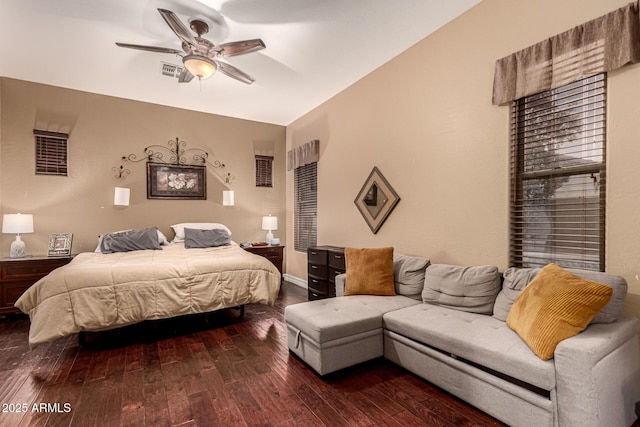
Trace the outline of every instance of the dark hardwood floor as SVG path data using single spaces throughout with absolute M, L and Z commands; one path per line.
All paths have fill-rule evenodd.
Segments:
M 306 290 L 285 282 L 275 306 L 249 305 L 244 318 L 239 319 L 233 310 L 137 325 L 115 331 L 87 334 L 87 345 L 79 347 L 77 334 L 30 350 L 27 341 L 29 321 L 25 315 L 0 320 L 0 426 L 280 426 L 376 426 L 380 425 L 403 426 L 416 425 L 439 426 L 494 426 L 503 424 L 389 362 L 379 359 L 320 378 L 297 358 L 288 352 L 283 312 L 286 305 L 306 300 Z

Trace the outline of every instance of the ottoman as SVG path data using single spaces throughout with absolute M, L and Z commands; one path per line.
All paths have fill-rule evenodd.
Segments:
M 384 313 L 421 303 L 417 301 L 403 296 L 386 296 L 354 295 L 311 301 L 287 306 L 284 313 L 287 329 L 289 350 L 305 362 L 319 374 L 324 375 L 366 361 L 383 356 L 383 344 L 382 317 Z

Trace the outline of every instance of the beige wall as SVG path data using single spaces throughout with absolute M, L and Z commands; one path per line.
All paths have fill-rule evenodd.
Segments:
M 97 234 L 135 227 L 156 226 L 170 238 L 174 235 L 169 225 L 177 222 L 200 221 L 225 223 L 230 227 L 235 241 L 264 240 L 265 232 L 261 230 L 261 216 L 270 213 L 282 217 L 281 227 L 274 235 L 285 238 L 285 176 L 284 171 L 285 127 L 189 111 L 4 78 L 0 78 L 0 179 L 0 213 L 33 213 L 35 233 L 22 236 L 30 255 L 46 254 L 49 235 L 53 233 L 74 233 L 73 253 L 95 250 Z M 229 187 L 235 191 L 235 207 L 222 207 L 223 182 L 215 175 L 223 170 L 209 168 L 207 175 L 207 201 L 151 200 L 146 199 L 146 162 L 124 164 L 132 173 L 123 180 L 115 179 L 112 167 L 120 167 L 122 156 L 132 153 L 141 158 L 145 147 L 154 144 L 165 145 L 176 137 L 187 142 L 187 148 L 202 148 L 208 152 L 211 160 L 219 160 L 227 164 L 224 173 L 229 172 L 236 178 Z M 33 131 L 35 127 L 46 130 L 69 131 L 69 177 L 34 175 L 34 142 Z M 274 188 L 255 188 L 255 154 L 269 151 L 274 153 Z M 113 203 L 114 186 L 131 187 L 131 205 L 126 208 L 114 208 Z M 0 235 L 1 255 L 7 256 L 13 235 Z
M 394 246 L 398 252 L 424 255 L 436 262 L 468 265 L 493 264 L 502 269 L 508 268 L 509 150 L 509 106 L 491 106 L 494 64 L 497 59 L 625 5 L 629 0 L 593 0 L 537 1 L 485 0 L 476 7 L 287 127 L 287 150 L 313 139 L 320 139 L 321 156 L 318 166 L 318 243 L 365 247 Z M 634 65 L 610 74 L 608 80 L 608 160 L 606 268 L 609 272 L 625 276 L 630 287 L 625 309 L 626 314 L 640 315 L 640 220 L 640 169 L 637 165 L 640 154 L 640 66 Z M 401 197 L 399 204 L 377 234 L 373 235 L 352 202 L 374 165 L 378 167 Z M 293 233 L 290 229 L 287 244 L 288 274 L 306 279 L 306 255 L 293 250 Z M 293 198 L 287 191 L 287 224 L 292 225 Z M 293 189 L 293 173 L 287 173 L 287 187 Z

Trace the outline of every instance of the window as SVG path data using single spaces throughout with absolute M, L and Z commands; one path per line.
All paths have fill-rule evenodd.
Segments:
M 510 232 L 510 247 L 511 265 L 519 267 L 543 266 L 552 262 L 564 267 L 604 271 L 605 233 L 605 184 L 606 74 L 599 74 L 558 88 L 516 100 L 512 109 L 511 191 Z
M 67 176 L 67 169 L 68 153 L 67 148 L 68 134 L 44 131 L 38 130 L 34 130 L 35 141 L 36 165 L 35 173 L 41 175 L 52 175 Z
M 317 244 L 317 162 L 313 162 L 296 168 L 294 172 L 294 193 L 295 197 L 294 216 L 294 244 L 295 250 L 306 252 L 307 248 Z
M 255 155 L 256 165 L 256 187 L 272 187 L 272 167 L 273 157 L 269 156 Z

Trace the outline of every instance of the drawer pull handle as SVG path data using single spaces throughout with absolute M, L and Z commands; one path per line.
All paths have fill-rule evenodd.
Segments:
M 342 256 L 340 255 L 335 255 L 335 257 L 334 255 L 335 259 L 342 259 Z
M 311 268 L 313 269 L 317 269 L 318 267 L 314 265 L 312 265 Z
M 317 255 L 317 252 L 313 252 L 312 250 L 311 255 Z

